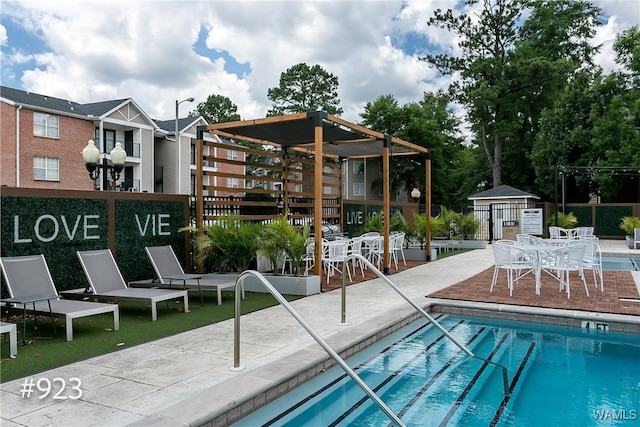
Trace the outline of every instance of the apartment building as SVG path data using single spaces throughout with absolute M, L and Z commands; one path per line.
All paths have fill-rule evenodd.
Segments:
M 180 144 L 176 145 L 175 120 L 157 121 L 150 118 L 134 100 L 129 98 L 82 104 L 41 94 L 0 86 L 0 186 L 80 190 L 111 190 L 190 194 L 195 193 L 195 143 L 197 127 L 208 124 L 200 117 L 187 117 L 178 119 Z M 123 171 L 117 179 L 100 169 L 100 176 L 94 181 L 90 179 L 81 153 L 89 140 L 93 140 L 100 152 L 100 158 L 109 160 L 111 151 L 119 142 L 127 154 Z M 238 168 L 232 165 L 219 165 L 205 162 L 205 172 L 214 173 L 225 167 Z M 221 143 L 219 136 L 205 134 L 205 139 Z M 212 176 L 205 176 L 205 185 L 217 179 Z M 223 184 L 244 187 L 244 183 L 228 183 Z M 227 156 L 227 152 L 223 150 L 218 155 Z M 228 151 L 233 152 L 232 142 Z

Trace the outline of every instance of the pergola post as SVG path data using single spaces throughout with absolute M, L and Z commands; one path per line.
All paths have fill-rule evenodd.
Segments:
M 203 235 L 204 220 L 203 217 L 204 208 L 203 191 L 203 145 L 204 133 L 208 127 L 205 126 L 197 126 L 197 135 L 195 151 L 196 167 L 195 185 L 196 189 L 196 220 L 197 236 L 198 238 Z M 204 268 L 202 260 L 197 262 L 197 273 L 204 273 Z
M 425 218 L 426 222 L 425 231 L 425 237 L 426 259 L 431 262 L 431 233 L 430 229 L 431 217 L 431 167 L 430 154 L 426 152 L 425 157 Z
M 323 129 L 322 125 L 323 113 L 319 112 L 311 112 L 310 116 L 314 121 L 314 220 L 315 248 L 314 255 L 315 259 L 314 268 L 314 275 L 320 275 L 322 266 L 322 216 L 323 188 L 322 184 L 323 180 Z
M 385 134 L 383 140 L 383 221 L 383 242 L 384 246 L 383 253 L 383 273 L 388 276 L 389 272 L 389 234 L 390 230 L 389 226 L 390 222 L 390 184 L 389 179 L 390 175 L 389 170 L 390 166 L 389 157 L 389 147 L 390 137 Z

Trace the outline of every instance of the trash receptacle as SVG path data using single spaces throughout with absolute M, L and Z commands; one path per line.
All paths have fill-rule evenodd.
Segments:
M 512 240 L 516 240 L 516 235 L 520 233 L 519 228 L 519 221 L 503 221 L 502 226 L 502 239 Z

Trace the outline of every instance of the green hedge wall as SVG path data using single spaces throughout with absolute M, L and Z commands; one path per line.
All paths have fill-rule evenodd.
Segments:
M 634 215 L 632 206 L 596 206 L 596 222 L 594 232 L 597 235 L 621 236 L 625 235 L 624 231 L 619 227 L 622 217 Z
M 177 232 L 179 228 L 184 227 L 184 204 L 180 202 L 161 201 L 116 200 L 116 246 L 114 256 L 126 281 L 147 279 L 154 277 L 154 271 L 144 250 L 145 246 L 171 245 L 179 260 L 185 269 L 185 234 Z
M 37 197 L 3 196 L 0 203 L 1 235 L 1 257 L 44 254 L 55 285 L 59 291 L 85 287 L 87 282 L 76 253 L 80 250 L 92 250 L 109 248 L 109 234 L 115 235 L 114 257 L 126 282 L 155 277 L 144 250 L 145 246 L 172 245 L 180 262 L 185 266 L 185 235 L 177 231 L 185 225 L 185 205 L 189 201 L 164 200 L 151 200 L 119 199 L 112 200 L 115 214 L 115 230 L 109 230 L 109 198 Z M 9 295 L 2 279 L 2 298 Z

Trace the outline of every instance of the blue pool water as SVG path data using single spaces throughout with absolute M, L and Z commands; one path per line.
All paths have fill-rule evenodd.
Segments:
M 630 271 L 640 271 L 640 258 L 620 257 L 602 257 L 602 264 L 603 270 Z
M 511 397 L 504 397 L 500 370 L 466 356 L 431 325 L 418 321 L 395 333 L 348 360 L 349 364 L 407 426 L 459 425 L 464 426 L 561 426 L 634 425 L 640 421 L 640 336 L 613 332 L 605 334 L 589 332 L 576 328 L 445 315 L 438 319 L 446 329 L 478 355 L 505 365 L 509 373 Z M 391 426 L 388 418 L 340 368 L 335 367 L 239 421 L 233 426 Z

